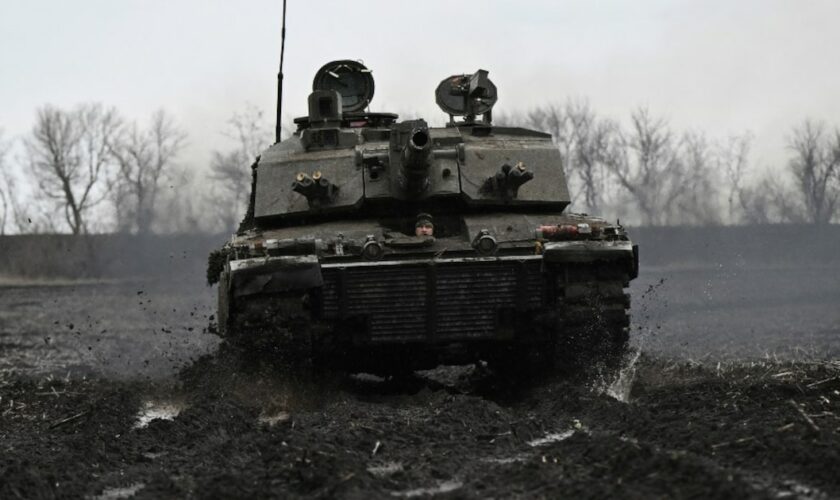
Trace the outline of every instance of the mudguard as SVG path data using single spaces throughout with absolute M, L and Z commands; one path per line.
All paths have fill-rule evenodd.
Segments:
M 629 241 L 565 241 L 545 243 L 543 256 L 546 262 L 567 263 L 588 263 L 598 261 L 626 262 L 628 268 L 628 277 L 632 279 L 638 276 L 638 247 Z
M 269 293 L 278 293 L 309 290 L 323 285 L 321 270 L 317 257 L 312 254 L 302 256 L 281 256 L 238 260 L 230 262 L 230 287 L 233 297 L 242 297 L 256 294 Z

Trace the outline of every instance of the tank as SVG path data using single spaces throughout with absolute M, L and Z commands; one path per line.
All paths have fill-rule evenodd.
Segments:
M 241 226 L 226 245 L 210 255 L 208 282 L 218 284 L 218 328 L 230 342 L 285 361 L 312 363 L 341 370 L 390 373 L 429 368 L 442 363 L 486 362 L 503 368 L 568 365 L 621 352 L 628 340 L 630 298 L 625 290 L 638 273 L 638 250 L 620 224 L 584 214 L 566 213 L 570 198 L 560 153 L 546 132 L 492 125 L 492 109 L 499 95 L 486 70 L 445 77 L 433 92 L 445 126 L 431 126 L 422 119 L 399 121 L 396 114 L 368 111 L 375 89 L 371 71 L 358 61 L 344 60 L 327 63 L 316 73 L 308 103 L 308 115 L 294 120 L 297 129 L 292 136 L 268 148 L 253 164 L 249 207 Z

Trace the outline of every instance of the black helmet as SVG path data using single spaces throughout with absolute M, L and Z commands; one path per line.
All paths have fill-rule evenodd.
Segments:
M 420 227 L 426 225 L 430 225 L 434 226 L 433 218 L 430 214 L 426 213 L 421 213 L 417 215 L 415 227 Z

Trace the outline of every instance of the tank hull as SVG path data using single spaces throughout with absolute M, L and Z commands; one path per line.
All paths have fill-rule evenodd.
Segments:
M 545 244 L 540 254 L 447 257 L 437 254 L 371 262 L 358 260 L 332 261 L 311 255 L 251 258 L 230 261 L 222 274 L 219 290 L 219 317 L 221 329 L 230 339 L 272 356 L 296 363 L 318 362 L 339 369 L 377 373 L 429 368 L 442 363 L 464 363 L 482 360 L 501 363 L 532 363 L 537 356 L 546 364 L 575 364 L 596 350 L 620 346 L 626 342 L 630 302 L 625 290 L 637 271 L 637 256 L 630 241 L 571 243 L 562 245 Z

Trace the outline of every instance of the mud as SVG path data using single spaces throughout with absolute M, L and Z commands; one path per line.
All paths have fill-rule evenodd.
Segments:
M 150 280 L 2 284 L 0 279 L 0 373 L 12 373 L 29 377 L 52 375 L 71 376 L 95 375 L 113 379 L 157 379 L 170 376 L 203 355 L 213 351 L 220 341 L 217 336 L 203 334 L 215 313 L 214 290 L 201 285 L 200 281 L 165 282 Z
M 63 497 L 139 498 L 184 497 L 341 497 L 345 498 L 442 497 L 603 497 L 831 498 L 840 496 L 840 365 L 829 363 L 757 363 L 709 367 L 640 357 L 627 403 L 610 396 L 598 379 L 560 377 L 524 386 L 469 367 L 443 368 L 401 381 L 362 377 L 329 377 L 297 379 L 272 369 L 244 372 L 220 355 L 202 359 L 177 380 L 166 384 L 88 379 L 5 380 L 2 385 L 0 496 L 4 498 Z
M 706 273 L 651 271 L 634 288 L 634 340 L 643 353 L 629 356 L 621 373 L 604 373 L 598 370 L 539 379 L 505 380 L 481 366 L 444 367 L 399 380 L 360 375 L 289 373 L 270 365 L 246 363 L 203 329 L 212 321 L 212 291 L 192 284 L 137 283 L 2 287 L 0 296 L 0 498 L 216 498 L 220 497 L 347 498 L 578 498 L 840 498 L 840 375 L 836 272 L 718 269 Z M 792 289 L 791 276 L 805 273 L 809 283 Z

